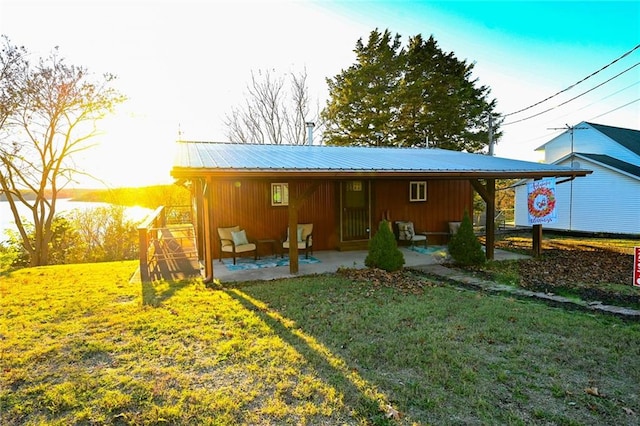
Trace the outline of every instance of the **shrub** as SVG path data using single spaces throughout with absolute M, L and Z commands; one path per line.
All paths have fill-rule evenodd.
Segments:
M 467 211 L 465 211 L 462 222 L 457 232 L 451 236 L 448 246 L 449 253 L 456 263 L 463 265 L 477 265 L 485 263 L 486 258 L 481 245 L 474 233 L 471 220 Z
M 400 270 L 403 266 L 405 262 L 402 252 L 398 249 L 394 234 L 392 232 L 388 221 L 384 220 L 380 222 L 378 230 L 369 243 L 368 255 L 365 259 L 365 265 L 370 268 L 379 268 L 390 272 Z

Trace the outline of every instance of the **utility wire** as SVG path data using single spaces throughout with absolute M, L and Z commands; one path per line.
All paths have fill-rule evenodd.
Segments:
M 596 119 L 613 112 L 628 106 L 636 102 L 640 101 L 640 98 L 638 98 L 634 100 L 627 103 L 623 105 L 606 112 L 597 116 L 593 117 L 587 120 L 590 121 Z
M 598 100 L 584 106 L 575 110 L 569 112 L 556 118 L 557 119 L 552 119 L 549 123 L 583 110 L 584 110 L 601 102 L 624 91 L 629 89 L 636 85 L 640 84 L 640 81 L 637 81 L 619 90 L 601 98 Z
M 639 62 L 621 72 L 605 81 L 578 95 L 572 98 L 557 105 L 535 114 L 524 118 L 507 123 L 502 124 L 502 126 L 505 126 L 521 122 L 541 115 L 568 103 L 594 90 L 615 79 L 639 65 L 640 65 L 640 62 Z
M 503 117 L 507 117 L 528 110 L 549 100 L 569 90 L 597 74 L 625 57 L 629 55 L 636 50 L 640 48 L 640 43 L 632 49 L 603 67 L 570 86 L 544 99 L 529 106 L 513 112 L 504 115 Z

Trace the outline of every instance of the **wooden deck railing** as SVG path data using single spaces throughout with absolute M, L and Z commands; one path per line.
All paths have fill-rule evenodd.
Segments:
M 160 206 L 142 223 L 138 226 L 140 274 L 142 282 L 151 281 L 151 271 L 159 270 L 159 262 L 175 262 L 181 260 L 197 260 L 197 250 L 194 243 L 193 227 L 191 217 L 191 211 L 189 206 Z

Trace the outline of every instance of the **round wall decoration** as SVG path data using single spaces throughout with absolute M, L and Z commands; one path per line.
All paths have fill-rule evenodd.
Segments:
M 555 209 L 556 200 L 553 191 L 547 187 L 538 187 L 528 195 L 528 210 L 530 215 L 534 217 L 541 218 L 550 214 Z

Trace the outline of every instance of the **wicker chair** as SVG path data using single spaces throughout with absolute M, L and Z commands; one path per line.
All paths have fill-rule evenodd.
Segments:
M 297 244 L 298 250 L 303 250 L 305 253 L 305 259 L 306 257 L 308 260 L 309 252 L 313 253 L 313 238 L 312 240 L 313 224 L 312 223 L 308 224 L 297 224 Z M 290 240 L 288 230 L 287 231 L 286 237 L 282 244 L 283 250 L 288 252 L 290 245 Z
M 230 253 L 233 257 L 233 264 L 236 265 L 236 258 L 243 254 L 254 252 L 254 260 L 257 260 L 257 244 L 247 239 L 245 231 L 238 226 L 234 226 L 232 227 L 225 227 L 217 228 L 220 246 L 219 248 L 220 260 L 222 262 L 223 253 Z

